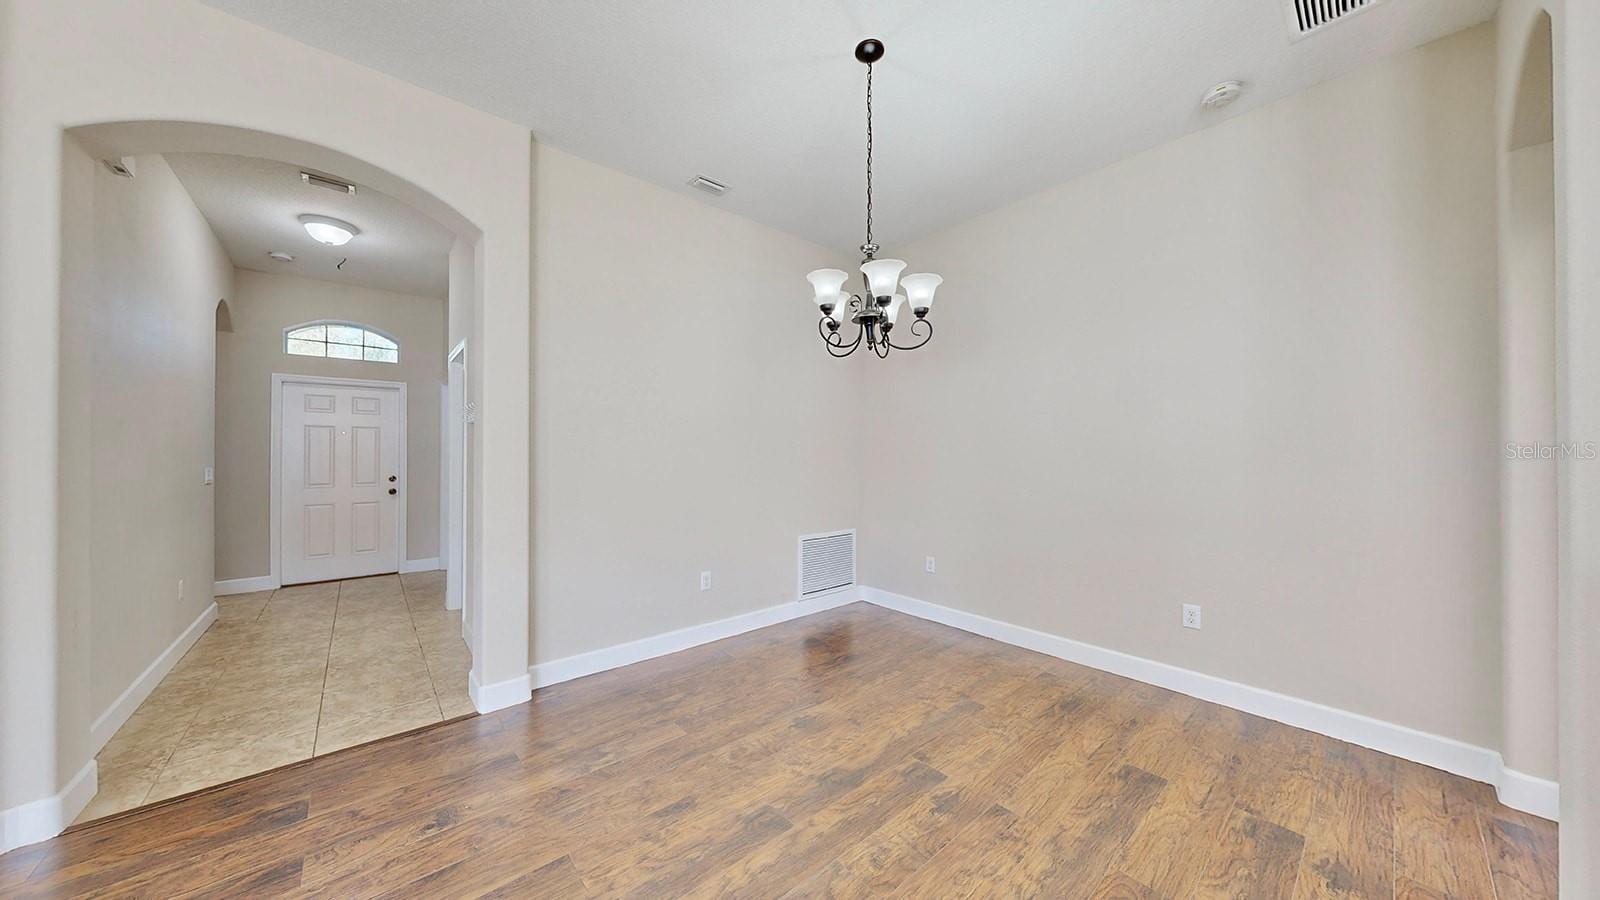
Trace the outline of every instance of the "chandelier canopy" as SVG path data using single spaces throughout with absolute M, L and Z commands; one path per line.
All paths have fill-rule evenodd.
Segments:
M 812 286 L 821 317 L 817 328 L 830 354 L 842 358 L 855 352 L 863 343 L 879 358 L 886 358 L 892 350 L 915 350 L 925 345 L 932 337 L 932 325 L 927 318 L 936 290 L 943 280 L 938 274 L 920 273 L 900 277 L 907 264 L 900 259 L 876 259 L 879 246 L 873 241 L 873 151 L 872 92 L 873 64 L 882 58 L 885 50 L 881 41 L 869 38 L 857 44 L 855 58 L 866 65 L 866 195 L 865 242 L 859 247 L 864 257 L 860 267 L 866 297 L 842 290 L 850 275 L 841 269 L 816 269 L 806 276 Z M 890 336 L 906 306 L 914 316 L 907 328 L 915 340 L 905 344 L 894 343 Z M 854 339 L 847 343 L 839 330 L 847 322 L 858 326 Z

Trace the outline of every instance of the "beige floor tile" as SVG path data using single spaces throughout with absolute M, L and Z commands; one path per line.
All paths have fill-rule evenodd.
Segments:
M 311 754 L 316 731 L 317 710 L 311 710 L 307 716 L 268 719 L 241 717 L 218 720 L 194 727 L 174 750 L 166 765 L 168 769 L 200 758 L 232 753 L 244 757 L 292 757 L 305 758 Z M 292 721 L 296 724 L 310 723 L 297 732 L 286 726 Z
M 314 742 L 314 732 L 306 732 L 271 746 L 258 746 L 247 751 L 237 748 L 166 765 L 146 799 L 147 803 L 169 798 L 308 758 Z
M 320 755 L 443 720 L 438 703 L 430 695 L 427 699 L 392 708 L 352 712 L 346 715 L 330 719 L 318 728 L 316 754 Z
M 466 689 L 464 677 L 462 684 L 452 691 L 447 690 L 441 685 L 436 685 L 436 692 L 443 718 L 450 719 L 475 714 L 476 710 Z
M 97 765 L 105 768 L 154 765 L 160 766 L 179 743 L 197 713 L 193 708 L 161 708 L 149 709 L 141 707 L 113 736 L 96 755 Z
M 269 601 L 273 593 L 271 590 L 217 597 L 216 601 L 218 608 L 218 623 L 225 624 L 236 622 L 250 622 L 256 619 Z
M 211 698 L 200 710 L 185 736 L 185 740 L 206 740 L 212 733 L 248 734 L 277 732 L 289 733 L 316 728 L 322 697 L 320 690 L 304 689 L 297 692 L 280 691 L 276 693 L 248 692 L 221 694 Z
M 329 722 L 348 719 L 369 710 L 394 708 L 427 701 L 437 704 L 432 682 L 425 670 L 406 680 L 391 680 L 372 683 L 354 682 L 343 684 L 330 684 L 322 705 L 322 717 Z
M 97 772 L 97 792 L 73 824 L 86 822 L 142 805 L 161 770 L 158 766 L 153 769 L 129 768 L 113 768 Z
M 84 821 L 388 735 L 474 712 L 465 688 L 471 656 L 460 636 L 460 612 L 443 610 L 443 573 L 418 573 L 294 587 L 218 599 L 219 617 L 98 755 L 100 790 L 79 821 Z
M 386 598 L 403 603 L 403 589 L 399 578 L 393 575 L 350 580 L 341 583 L 339 591 L 340 601 L 376 598 Z

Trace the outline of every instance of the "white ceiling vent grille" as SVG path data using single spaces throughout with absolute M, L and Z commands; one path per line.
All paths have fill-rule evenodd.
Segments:
M 1297 40 L 1323 29 L 1347 17 L 1380 4 L 1384 0 L 1285 0 L 1287 14 L 1290 24 L 1291 36 Z
M 855 530 L 850 530 L 803 536 L 799 540 L 799 599 L 804 600 L 841 590 L 853 586 L 855 582 Z

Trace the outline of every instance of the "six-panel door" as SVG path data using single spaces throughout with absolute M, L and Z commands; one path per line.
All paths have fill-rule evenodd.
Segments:
M 285 383 L 282 395 L 282 458 L 281 537 L 282 583 L 287 584 L 332 580 L 398 571 L 399 473 L 399 392 L 392 389 Z

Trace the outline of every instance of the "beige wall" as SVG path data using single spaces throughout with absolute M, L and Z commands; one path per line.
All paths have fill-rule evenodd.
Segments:
M 1503 448 L 1502 462 L 1503 632 L 1503 752 L 1508 767 L 1553 781 L 1557 775 L 1557 467 L 1563 463 L 1554 458 L 1522 458 Z M 1556 410 L 1553 145 L 1546 142 L 1506 154 L 1510 202 L 1502 222 L 1500 253 L 1502 295 L 1501 320 L 1502 438 L 1507 445 L 1557 447 Z
M 407 388 L 407 481 L 406 538 L 403 559 L 421 560 L 438 556 L 439 508 L 440 392 L 444 377 L 446 303 L 443 299 L 408 295 L 294 276 L 238 270 L 229 304 L 234 332 L 217 335 L 217 432 L 216 567 L 218 580 L 263 576 L 269 573 L 269 545 L 271 374 L 281 373 L 406 382 Z M 291 356 L 283 350 L 283 329 L 317 319 L 335 319 L 365 324 L 394 337 L 402 345 L 399 364 Z
M 902 249 L 907 261 L 944 275 L 935 343 L 876 371 L 867 396 L 866 456 L 882 466 L 869 483 L 862 542 L 866 584 L 1490 747 L 1499 746 L 1498 459 L 1493 87 L 1494 30 L 1480 26 L 1107 168 Z M 1180 628 L 1181 603 L 1203 604 L 1204 630 Z M 924 556 L 938 557 L 938 575 L 923 574 Z
M 802 534 L 855 525 L 859 512 L 855 467 L 859 443 L 855 396 L 865 363 L 832 360 L 821 347 L 803 273 L 838 260 L 821 247 L 541 145 L 536 152 L 534 372 L 534 663 L 548 661 L 797 599 L 797 538 Z M 699 591 L 700 571 L 714 571 L 714 590 Z
M 62 381 L 62 457 L 61 494 L 72 510 L 67 529 L 73 551 L 62 559 L 62 571 L 84 595 L 89 613 L 90 712 L 98 717 L 210 605 L 212 598 L 212 488 L 203 483 L 203 468 L 212 463 L 213 311 L 218 300 L 230 294 L 233 269 L 215 236 L 176 177 L 159 156 L 138 157 L 134 180 L 113 176 L 69 137 L 64 142 L 62 234 L 71 254 L 63 259 L 62 354 L 73 376 Z

